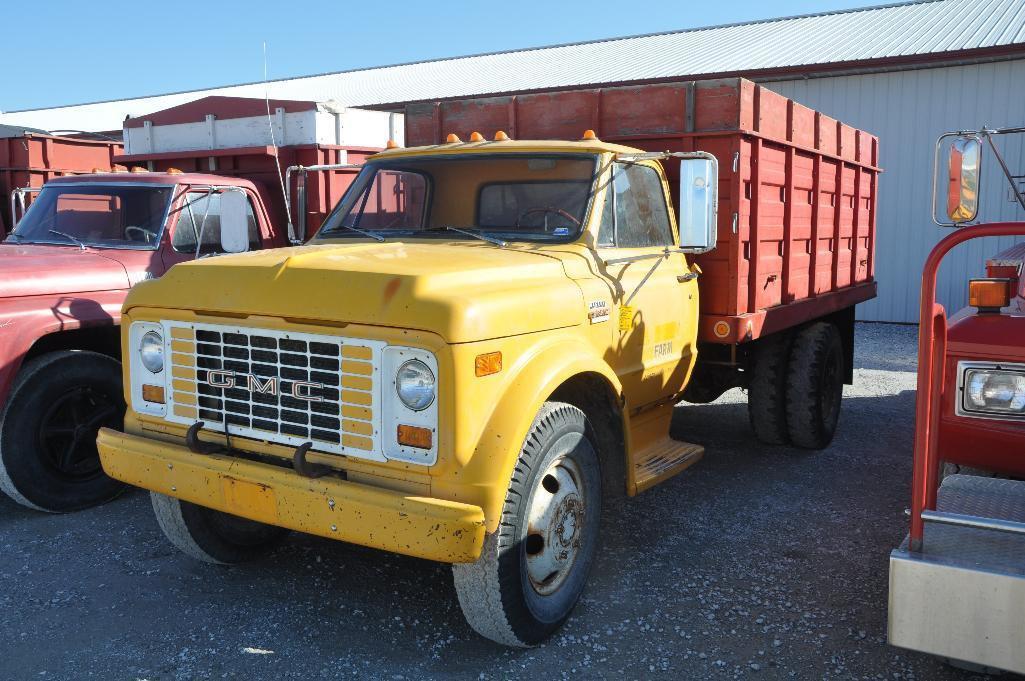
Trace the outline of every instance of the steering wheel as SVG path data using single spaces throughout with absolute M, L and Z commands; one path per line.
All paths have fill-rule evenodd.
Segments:
M 136 241 L 143 241 L 148 244 L 152 243 L 152 241 L 155 235 L 151 232 L 143 228 L 135 226 L 129 226 L 125 228 L 125 235 L 129 240 Z M 142 238 L 141 239 L 133 238 L 132 233 L 141 234 Z
M 519 228 L 523 219 L 530 215 L 537 213 L 547 214 L 552 213 L 562 216 L 569 220 L 577 226 L 581 226 L 581 221 L 565 210 L 552 206 L 546 207 L 537 207 L 528 209 L 521 213 L 516 220 L 515 227 Z M 545 227 L 547 231 L 547 223 Z

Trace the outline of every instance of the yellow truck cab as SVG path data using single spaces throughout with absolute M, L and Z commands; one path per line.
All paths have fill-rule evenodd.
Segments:
M 164 278 L 135 287 L 124 306 L 125 433 L 102 429 L 97 442 L 105 471 L 113 478 L 151 490 L 157 519 L 171 541 L 190 555 L 215 562 L 235 562 L 257 554 L 280 537 L 283 528 L 454 564 L 455 586 L 468 621 L 485 636 L 510 645 L 535 645 L 560 625 L 580 595 L 597 545 L 602 489 L 633 495 L 698 460 L 701 447 L 669 439 L 669 420 L 695 362 L 698 307 L 697 277 L 680 245 L 662 166 L 635 149 L 601 142 L 590 135 L 578 142 L 473 141 L 385 151 L 373 157 L 309 245 L 177 265 Z M 681 161 L 692 181 L 691 215 L 704 215 L 699 232 L 714 235 L 716 163 L 708 154 L 694 153 Z

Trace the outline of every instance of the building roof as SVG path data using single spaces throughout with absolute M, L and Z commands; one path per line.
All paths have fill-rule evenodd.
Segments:
M 0 115 L 0 122 L 26 124 L 50 129 L 64 127 L 86 130 L 117 130 L 126 115 L 139 116 L 209 95 L 224 95 L 325 101 L 332 100 L 346 106 L 395 106 L 408 102 L 511 92 L 534 91 L 612 84 L 741 75 L 754 79 L 900 68 L 1025 55 L 1025 4 L 1020 0 L 923 0 L 912 2 L 627 37 L 427 61 L 255 83 L 113 101 L 13 112 Z

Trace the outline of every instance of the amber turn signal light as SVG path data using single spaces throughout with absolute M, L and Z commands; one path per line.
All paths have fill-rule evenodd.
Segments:
M 503 368 L 501 352 L 491 352 L 476 356 L 475 361 L 475 376 L 480 377 L 494 374 L 500 372 Z
M 969 305 L 980 310 L 998 310 L 1010 304 L 1011 290 L 1011 282 L 1007 279 L 976 279 L 969 282 Z
M 424 449 L 431 449 L 433 441 L 433 434 L 431 429 L 401 424 L 397 428 L 397 441 L 401 445 Z
M 144 384 L 142 387 L 142 396 L 145 401 L 152 403 L 164 404 L 165 402 L 164 388 L 160 386 L 148 385 Z

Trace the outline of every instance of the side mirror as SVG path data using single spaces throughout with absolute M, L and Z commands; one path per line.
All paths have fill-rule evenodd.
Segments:
M 715 249 L 717 238 L 717 197 L 718 175 L 717 161 L 713 158 L 699 157 L 681 159 L 679 196 L 680 206 L 678 215 L 680 243 L 681 250 L 690 253 L 702 253 Z
M 220 197 L 220 230 L 221 248 L 226 253 L 240 253 L 249 250 L 249 235 L 247 210 L 248 206 L 248 197 L 241 191 L 224 191 Z
M 974 220 L 978 214 L 980 179 L 981 141 L 974 137 L 959 137 L 952 142 L 948 154 L 948 176 L 946 198 L 946 215 L 952 223 L 959 224 Z

